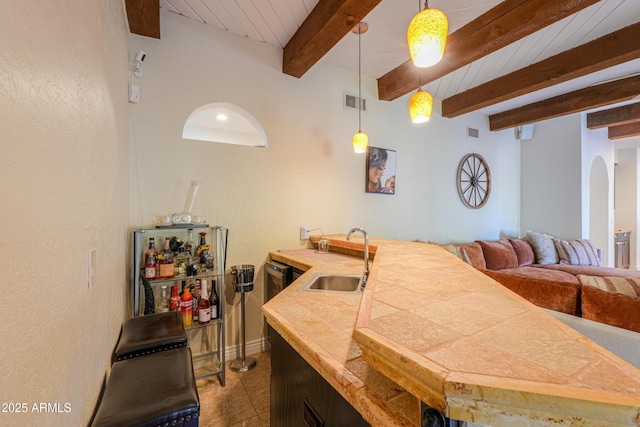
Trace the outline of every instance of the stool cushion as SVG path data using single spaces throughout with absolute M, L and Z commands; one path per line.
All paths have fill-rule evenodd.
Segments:
M 187 338 L 180 311 L 172 312 L 160 313 L 136 317 L 128 319 L 124 322 L 119 340 L 113 355 L 113 360 L 116 361 L 167 350 L 175 348 L 187 347 Z
M 114 362 L 101 402 L 92 424 L 93 427 L 126 426 L 135 426 L 146 427 L 167 425 L 171 426 L 198 425 L 199 401 L 193 370 L 191 352 L 189 348 L 179 348 L 145 356 Z

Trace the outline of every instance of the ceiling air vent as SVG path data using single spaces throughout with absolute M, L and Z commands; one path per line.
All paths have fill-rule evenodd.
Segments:
M 480 130 L 469 127 L 467 127 L 467 136 L 470 138 L 479 138 L 479 131 Z
M 360 102 L 362 111 L 366 111 L 366 99 L 355 96 L 345 93 L 344 96 L 344 106 L 345 108 L 349 108 L 358 109 L 358 102 Z

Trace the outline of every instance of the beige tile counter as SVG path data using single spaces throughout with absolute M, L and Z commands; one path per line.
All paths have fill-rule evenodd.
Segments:
M 640 425 L 640 371 L 597 345 L 435 245 L 387 240 L 371 239 L 376 252 L 367 286 L 362 296 L 296 291 L 312 275 L 320 272 L 359 273 L 362 269 L 362 259 L 324 261 L 302 255 L 283 258 L 285 262 L 295 261 L 311 269 L 290 287 L 264 306 L 263 310 L 270 324 L 374 425 L 417 425 L 417 399 L 408 396 L 405 390 L 452 418 L 499 426 L 559 425 L 594 426 Z M 331 245 L 352 249 L 362 246 L 362 237 L 346 243 L 343 236 L 330 236 Z

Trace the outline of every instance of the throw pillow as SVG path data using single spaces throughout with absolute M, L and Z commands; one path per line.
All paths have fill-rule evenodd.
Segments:
M 481 241 L 483 240 L 476 241 L 481 245 L 486 265 L 486 269 L 493 270 L 498 270 L 506 268 L 514 268 L 518 266 L 518 258 L 511 244 L 505 238 L 497 241 Z
M 452 244 L 449 244 L 445 245 L 440 245 L 442 248 L 459 258 L 461 258 L 461 256 L 457 245 Z
M 478 269 L 486 269 L 486 264 L 482 249 L 482 248 L 478 242 L 473 242 L 460 245 L 459 249 L 461 256 L 461 258 L 469 264 Z
M 612 292 L 603 291 L 590 286 L 583 286 L 581 295 L 582 307 L 582 317 L 591 320 L 630 330 L 640 333 L 640 316 L 638 316 L 638 307 L 640 307 L 640 298 Z
M 600 262 L 597 254 L 597 250 L 594 244 L 589 239 L 582 239 L 570 241 L 570 242 L 558 239 L 553 239 L 557 251 L 560 264 L 577 265 L 587 265 L 600 266 Z
M 536 258 L 536 262 L 539 264 L 558 264 L 558 256 L 555 245 L 553 241 L 553 236 L 528 230 L 526 233 L 526 238 L 533 248 Z
M 516 254 L 518 261 L 518 266 L 524 266 L 532 264 L 535 262 L 535 254 L 531 245 L 527 240 L 523 238 L 524 239 L 509 239 L 509 243 L 510 242 Z
M 636 297 L 640 297 L 640 277 L 635 278 L 631 277 L 601 277 L 584 275 L 578 274 L 578 279 L 583 286 L 591 286 L 600 289 L 604 291 L 613 292 Z

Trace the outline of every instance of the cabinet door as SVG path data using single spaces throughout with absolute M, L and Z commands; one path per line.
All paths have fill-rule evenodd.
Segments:
M 277 427 L 323 426 L 340 427 L 364 427 L 369 425 L 355 409 L 274 330 L 272 337 L 271 360 L 270 414 L 270 426 Z

